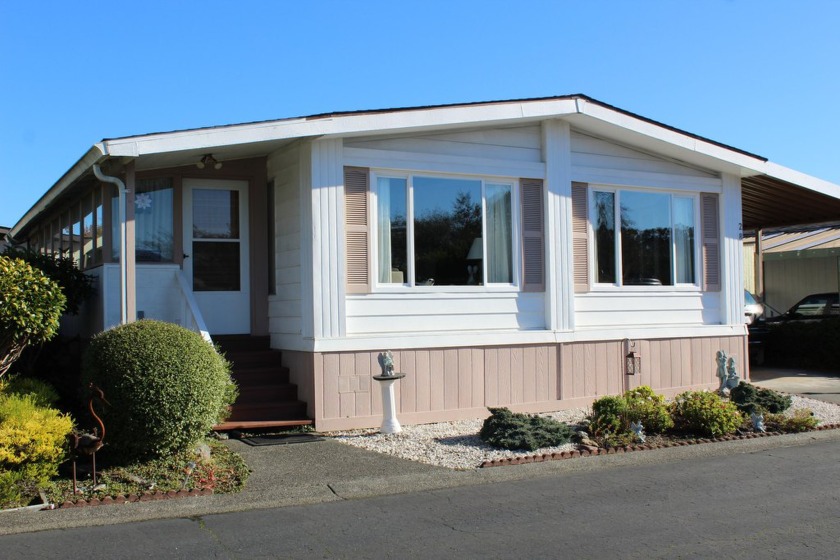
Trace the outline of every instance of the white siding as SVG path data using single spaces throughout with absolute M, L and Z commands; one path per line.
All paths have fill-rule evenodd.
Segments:
M 573 180 L 582 182 L 659 187 L 667 187 L 676 183 L 701 186 L 710 185 L 720 185 L 718 174 L 699 169 L 693 166 L 653 155 L 578 132 L 573 131 L 571 136 L 572 164 Z
M 274 182 L 275 250 L 275 273 L 276 283 L 275 294 L 268 297 L 269 332 L 273 334 L 300 336 L 301 332 L 301 204 L 300 143 L 273 153 L 267 160 L 268 178 Z
M 448 132 L 416 136 L 399 136 L 352 139 L 345 140 L 345 147 L 438 155 L 490 159 L 497 159 L 530 162 L 542 162 L 540 126 Z
M 617 292 L 593 292 L 577 295 L 575 299 L 576 316 L 575 321 L 576 328 L 605 328 L 646 326 L 657 327 L 668 325 L 678 326 L 719 324 L 723 323 L 720 311 L 720 294 L 715 292 L 704 293 L 696 292 Z
M 358 335 L 401 332 L 412 333 L 456 332 L 460 331 L 471 332 L 483 330 L 524 330 L 543 329 L 545 325 L 544 295 L 540 293 L 499 293 L 469 294 L 438 293 L 374 294 L 362 296 L 347 296 L 347 334 Z

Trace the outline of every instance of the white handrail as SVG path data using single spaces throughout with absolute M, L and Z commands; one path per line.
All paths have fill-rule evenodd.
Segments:
M 185 305 L 184 322 L 188 321 L 192 323 L 190 327 L 197 332 L 208 342 L 212 344 L 212 340 L 192 291 L 189 286 L 183 271 L 179 270 L 176 273 Z

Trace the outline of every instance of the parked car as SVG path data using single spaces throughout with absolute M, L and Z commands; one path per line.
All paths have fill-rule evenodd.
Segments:
M 744 310 L 745 316 L 745 323 L 749 325 L 753 324 L 756 320 L 762 316 L 764 312 L 764 306 L 756 300 L 755 296 L 746 290 L 744 291 L 745 297 L 745 306 Z
M 807 296 L 798 302 L 782 315 L 765 319 L 767 323 L 776 323 L 794 321 L 813 321 L 840 317 L 840 299 L 837 292 L 828 293 L 812 294 Z

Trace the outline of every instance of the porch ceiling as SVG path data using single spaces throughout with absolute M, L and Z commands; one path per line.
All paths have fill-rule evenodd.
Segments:
M 743 227 L 746 230 L 775 227 L 833 222 L 840 220 L 840 199 L 767 175 L 741 178 Z

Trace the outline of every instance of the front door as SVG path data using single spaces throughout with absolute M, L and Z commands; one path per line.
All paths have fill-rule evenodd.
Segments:
M 185 179 L 183 185 L 184 231 L 184 254 L 183 269 L 210 334 L 250 334 L 250 305 L 248 215 L 248 182 L 237 181 Z

